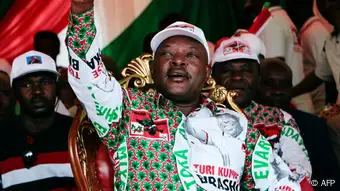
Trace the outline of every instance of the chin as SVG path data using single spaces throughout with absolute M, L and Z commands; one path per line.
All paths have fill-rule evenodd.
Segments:
M 40 118 L 47 117 L 52 115 L 54 111 L 53 109 L 51 110 L 52 109 L 42 108 L 44 109 L 38 108 L 40 109 L 34 109 L 30 112 L 27 113 L 27 115 L 34 117 Z
M 172 101 L 179 102 L 191 102 L 193 100 L 193 96 L 187 96 L 191 94 L 190 93 L 186 91 L 183 91 L 183 89 L 166 89 L 163 93 L 162 91 L 163 96 L 164 96 L 168 99 Z

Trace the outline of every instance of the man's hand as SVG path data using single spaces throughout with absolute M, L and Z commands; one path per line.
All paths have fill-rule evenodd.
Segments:
M 85 12 L 90 9 L 94 6 L 94 0 L 72 0 L 72 4 L 71 9 L 72 13 L 78 14 L 81 13 Z

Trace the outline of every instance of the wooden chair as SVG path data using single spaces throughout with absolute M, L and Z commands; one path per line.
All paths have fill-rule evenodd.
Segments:
M 69 135 L 68 143 L 70 159 L 71 159 L 71 166 L 77 186 L 80 191 L 114 191 L 113 180 L 113 170 L 111 162 L 105 146 L 103 145 L 89 119 L 87 118 L 86 111 L 80 107 L 74 119 Z M 133 60 L 132 60 L 122 72 L 123 79 L 119 82 L 124 87 L 134 87 L 146 92 L 150 95 L 154 93 L 152 76 L 151 75 L 149 62 L 153 59 L 151 54 L 145 54 Z M 216 86 L 215 82 L 211 77 L 208 81 L 205 87 L 202 91 L 207 92 L 210 98 L 223 107 L 226 100 L 228 101 L 230 106 L 235 110 L 241 113 L 243 112 L 232 102 L 232 98 L 235 94 L 232 92 L 228 92 L 224 87 Z

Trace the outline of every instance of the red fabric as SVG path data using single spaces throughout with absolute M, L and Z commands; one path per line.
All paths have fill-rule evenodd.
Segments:
M 258 16 L 255 21 L 252 25 L 248 31 L 248 32 L 253 34 L 258 35 L 264 27 L 271 17 L 271 13 L 269 12 L 268 8 L 264 8 Z
M 308 178 L 304 178 L 300 183 L 301 191 L 314 191 L 313 187 L 311 185 L 307 179 Z
M 292 101 L 291 100 L 290 105 L 289 107 L 293 109 L 297 109 L 296 104 Z
M 63 151 L 65 152 L 54 152 L 37 154 L 36 157 L 36 159 L 33 165 L 33 166 L 37 165 L 46 164 L 60 164 L 69 163 L 69 156 L 67 151 Z M 10 158 L 9 158 L 0 163 L 1 174 L 5 174 L 6 173 L 14 170 L 21 169 L 25 168 L 24 163 L 22 157 L 12 157 Z
M 103 191 L 112 191 L 114 190 L 113 179 L 113 167 L 111 162 L 110 157 L 106 148 L 103 144 L 101 144 L 97 153 L 96 160 L 97 173 L 99 181 Z
M 222 42 L 229 39 L 229 37 L 224 37 L 220 39 L 219 39 L 215 46 L 215 51 L 219 48 Z
M 0 23 L 0 58 L 4 58 L 9 61 L 12 62 L 15 57 L 29 50 L 33 49 L 33 44 L 34 36 L 38 31 L 45 30 L 49 30 L 58 33 L 67 26 L 69 13 L 71 5 L 71 1 L 59 0 L 16 0 L 3 19 Z

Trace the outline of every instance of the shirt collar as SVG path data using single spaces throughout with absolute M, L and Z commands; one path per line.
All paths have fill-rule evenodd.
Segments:
M 268 12 L 272 12 L 271 13 L 275 11 L 282 10 L 282 7 L 280 6 L 273 6 L 268 9 L 270 11 Z
M 314 23 L 316 21 L 320 21 L 320 18 L 318 16 L 315 16 L 311 17 L 305 22 L 301 28 L 300 33 L 303 33 L 306 29 L 310 27 L 312 23 Z
M 253 113 L 257 111 L 261 106 L 261 105 L 253 101 L 252 101 L 250 105 L 244 109 L 244 113 L 248 115 L 251 113 Z

